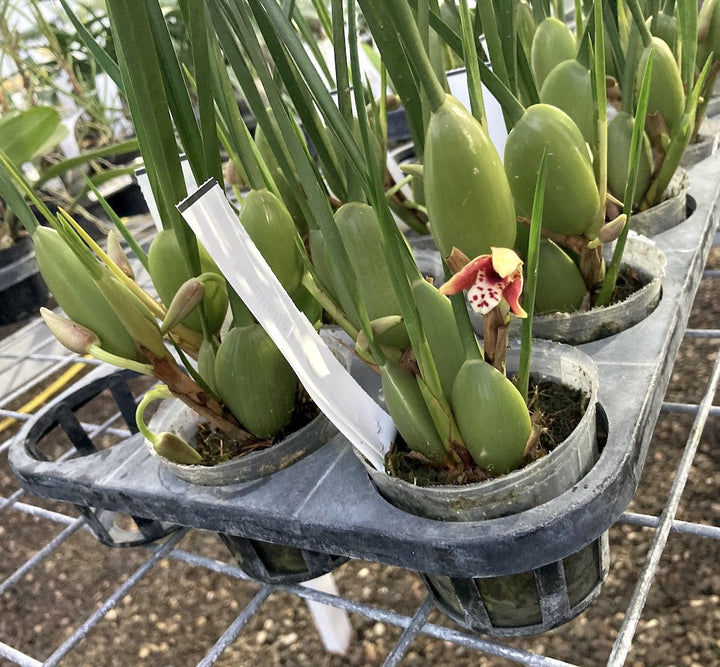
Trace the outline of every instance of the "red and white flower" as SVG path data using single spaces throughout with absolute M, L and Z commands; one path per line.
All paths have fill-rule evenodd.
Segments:
M 455 294 L 467 289 L 467 298 L 473 310 L 484 315 L 498 306 L 503 299 L 507 302 L 512 312 L 519 317 L 527 316 L 519 301 L 523 286 L 522 261 L 512 249 L 491 247 L 491 255 L 482 255 L 470 261 L 447 282 L 440 287 L 440 292 L 447 295 Z

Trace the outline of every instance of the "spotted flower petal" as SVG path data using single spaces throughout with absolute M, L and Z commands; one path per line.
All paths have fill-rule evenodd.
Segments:
M 440 288 L 441 293 L 448 295 L 468 289 L 467 298 L 473 310 L 484 315 L 490 312 L 505 298 L 512 312 L 519 317 L 528 316 L 518 301 L 522 291 L 523 281 L 521 268 L 522 262 L 514 251 L 504 248 L 492 248 L 492 254 L 479 256 L 467 264 Z

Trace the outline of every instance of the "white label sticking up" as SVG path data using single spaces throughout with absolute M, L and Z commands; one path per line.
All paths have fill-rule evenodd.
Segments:
M 135 175 L 143 197 L 148 207 L 149 212 L 154 223 L 158 231 L 162 230 L 163 226 L 145 167 L 135 170 Z M 186 192 L 190 193 L 197 189 L 197 185 L 193 173 L 186 155 L 182 154 L 180 160 L 186 188 Z
M 180 212 L 213 258 L 225 277 L 280 350 L 317 406 L 349 441 L 378 470 L 384 470 L 383 461 L 396 432 L 392 419 L 362 388 L 335 357 L 308 320 L 296 307 L 241 224 L 217 182 L 211 179 L 177 206 Z

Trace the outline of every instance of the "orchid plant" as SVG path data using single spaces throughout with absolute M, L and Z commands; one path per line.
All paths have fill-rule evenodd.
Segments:
M 681 68 L 652 37 L 635 0 L 605 13 L 602 3 L 576 3 L 574 27 L 565 26 L 562 2 L 552 7 L 550 2 L 509 3 L 505 9 L 489 3 L 477 4 L 476 19 L 454 24 L 444 19 L 431 3 L 413 2 L 418 18 L 426 13 L 425 32 L 440 34 L 449 48 L 465 56 L 470 97 L 481 80 L 501 105 L 509 134 L 503 159 L 519 220 L 515 247 L 522 257 L 526 249 L 527 224 L 540 157 L 546 142 L 550 147 L 549 176 L 551 184 L 544 214 L 537 306 L 539 313 L 588 309 L 592 305 L 609 305 L 619 267 L 606 268 L 600 246 L 618 240 L 632 213 L 658 202 L 685 151 L 707 65 L 693 79 L 697 28 L 697 3 L 679 1 L 677 8 Z M 383 20 L 380 8 L 374 16 L 379 47 L 384 51 L 391 78 L 403 76 L 403 66 L 389 22 Z M 648 97 L 647 123 L 641 113 L 641 86 L 650 51 L 657 62 L 646 93 Z M 638 153 L 630 154 L 635 117 L 653 138 L 654 164 L 650 152 L 650 140 L 645 138 Z M 626 211 L 625 188 L 635 159 L 638 163 L 633 201 Z M 677 122 L 662 118 L 656 102 L 672 96 Z M 609 119 L 606 101 L 616 103 L 622 93 L 622 112 Z M 423 107 L 418 89 L 406 95 L 407 107 Z M 484 51 L 478 59 L 463 45 L 480 43 Z M 426 146 L 416 142 L 416 155 L 424 161 Z M 623 237 L 612 263 L 622 261 Z M 424 170 L 413 165 L 407 171 L 422 178 Z M 618 77 L 619 83 L 606 76 L 606 69 Z M 440 252 L 447 255 L 447 244 L 440 243 Z M 593 8 L 588 16 L 583 13 L 584 5 Z M 408 112 L 409 120 L 423 115 Z
M 460 49 L 472 81 L 471 112 L 446 93 L 425 47 L 434 13 L 421 1 L 415 15 L 409 3 L 360 0 L 359 4 L 401 99 L 422 101 L 407 108 L 423 155 L 422 178 L 430 229 L 447 265 L 447 280 L 439 289 L 422 274 L 393 217 L 385 188 L 383 146 L 384 94 L 377 100 L 366 92 L 359 61 L 355 2 L 332 0 L 327 30 L 331 31 L 338 96 L 334 100 L 298 32 L 290 11 L 275 0 L 212 0 L 181 5 L 192 54 L 192 71 L 179 66 L 161 9 L 154 0 L 107 1 L 117 47 L 117 63 L 94 42 L 92 50 L 126 93 L 163 227 L 147 254 L 134 247 L 154 280 L 161 301 L 142 295 L 117 262 L 95 245 L 80 247 L 67 216 L 49 218 L 57 236 L 32 228 L 33 238 L 79 266 L 77 284 L 96 286 L 95 320 L 84 305 L 73 310 L 74 289 L 56 288 L 71 324 L 47 316 L 50 325 L 80 351 L 115 354 L 114 363 L 135 365 L 163 380 L 171 393 L 243 429 L 244 400 L 234 405 L 239 377 L 267 376 L 275 396 L 294 396 L 295 387 L 273 350 L 259 361 L 252 356 L 264 334 L 175 209 L 187 193 L 178 156 L 180 145 L 186 153 L 196 181 L 223 178 L 219 142 L 245 175 L 251 191 L 240 193 L 238 222 L 245 226 L 292 298 L 314 323 L 320 321 L 319 303 L 356 341 L 356 351 L 380 373 L 384 401 L 414 459 L 450 472 L 458 482 L 506 473 L 520 465 L 537 437 L 527 392 L 533 311 L 541 253 L 540 224 L 547 218 L 545 184 L 553 176 L 550 151 L 540 150 L 538 168 L 526 177 L 533 190 L 522 213 L 529 224 L 524 255 L 526 279 L 523 299 L 523 261 L 515 251 L 518 213 L 508 176 L 488 135 L 479 80 L 490 81 L 516 123 L 525 110 L 497 75 L 489 75 L 477 53 L 468 3 L 460 2 Z M 509 322 L 514 315 L 524 320 L 523 351 L 516 385 L 504 374 Z M 252 137 L 237 108 L 234 86 L 239 86 L 257 120 L 261 137 Z M 472 308 L 484 316 L 485 337 L 481 347 L 471 324 L 464 291 Z M 165 347 L 169 343 L 198 362 L 182 372 Z M 282 198 L 291 198 L 305 224 L 300 224 Z M 68 272 L 49 258 L 48 274 Z M 22 182 L 3 161 L 12 181 Z M 128 243 L 133 240 L 117 221 Z M 311 156 L 306 135 L 318 157 Z

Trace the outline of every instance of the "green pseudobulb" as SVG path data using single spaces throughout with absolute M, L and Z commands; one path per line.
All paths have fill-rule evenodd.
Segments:
M 258 324 L 232 328 L 225 337 L 217 350 L 215 361 L 215 382 L 217 390 L 223 402 L 244 428 L 259 438 L 271 438 L 289 422 L 294 406 L 297 389 L 297 379 L 291 367 L 262 327 Z
M 504 164 L 518 214 L 530 219 L 535 189 L 543 152 L 547 146 L 546 172 L 547 176 L 542 223 L 543 228 L 556 233 L 581 235 L 592 228 L 600 211 L 600 202 L 591 159 L 583 136 L 574 121 L 564 112 L 556 107 L 546 104 L 537 104 L 528 108 L 509 134 L 506 142 Z
M 452 410 L 466 446 L 475 462 L 490 473 L 498 475 L 510 472 L 520 464 L 531 432 L 531 424 L 528 409 L 519 391 L 502 373 L 483 360 L 469 360 L 464 363 L 455 380 L 452 396 Z
M 486 131 L 456 99 L 448 95 L 439 109 L 431 114 L 426 137 L 423 178 L 425 197 L 431 231 L 443 257 L 448 256 L 454 246 L 471 258 L 489 253 L 491 246 L 512 248 L 515 238 L 515 212 L 510 189 L 499 156 Z

